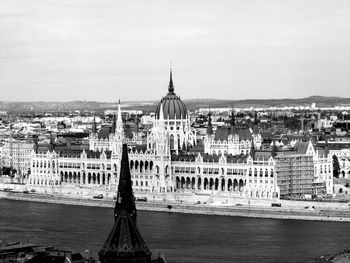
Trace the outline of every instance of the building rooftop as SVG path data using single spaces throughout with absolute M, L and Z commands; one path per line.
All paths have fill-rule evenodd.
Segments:
M 227 140 L 229 135 L 238 135 L 240 140 L 250 140 L 252 139 L 252 135 L 248 127 L 223 126 L 219 126 L 216 130 L 214 139 L 224 141 L 222 140 Z

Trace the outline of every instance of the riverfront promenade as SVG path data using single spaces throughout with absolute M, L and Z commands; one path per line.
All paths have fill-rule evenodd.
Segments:
M 219 204 L 192 204 L 181 201 L 153 201 L 137 202 L 137 209 L 149 211 L 159 211 L 173 213 L 186 213 L 195 214 L 218 215 L 263 218 L 286 219 L 306 220 L 327 221 L 350 222 L 350 209 L 348 203 L 343 203 L 339 205 L 332 203 L 301 201 L 292 201 L 280 200 L 281 207 L 268 207 L 270 206 Z M 113 207 L 115 201 L 111 198 L 97 199 L 72 197 L 61 195 L 31 193 L 9 192 L 0 191 L 0 198 L 3 199 L 40 202 L 62 204 L 103 207 Z

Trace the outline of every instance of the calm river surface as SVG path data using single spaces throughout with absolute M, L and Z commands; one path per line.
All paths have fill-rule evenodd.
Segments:
M 160 212 L 154 212 L 138 211 L 138 228 L 146 243 L 156 256 L 160 251 L 165 255 L 168 263 L 191 262 L 195 263 L 232 262 L 307 262 L 311 259 L 320 255 L 337 252 L 346 248 L 350 248 L 350 223 L 318 222 L 308 221 L 264 219 L 201 215 L 179 214 Z M 113 224 L 113 209 L 106 208 L 74 206 L 18 201 L 0 200 L 0 239 L 5 238 L 10 241 L 28 241 L 51 245 L 61 248 L 69 248 L 75 251 L 92 250 L 94 254 L 100 250 Z

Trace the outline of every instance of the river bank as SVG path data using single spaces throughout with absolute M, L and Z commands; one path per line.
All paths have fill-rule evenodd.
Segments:
M 350 209 L 345 206 L 337 209 L 327 207 L 323 204 L 318 207 L 314 202 L 305 203 L 310 205 L 301 207 L 298 200 L 294 207 L 292 201 L 285 202 L 281 199 L 282 207 L 275 207 L 248 205 L 199 204 L 191 204 L 182 202 L 164 201 L 158 201 L 136 202 L 137 209 L 148 211 L 155 211 L 173 213 L 184 213 L 193 214 L 216 215 L 263 218 L 283 219 L 306 220 L 325 221 L 346 222 L 350 222 Z M 112 208 L 115 202 L 112 198 L 104 199 L 81 198 L 55 195 L 32 193 L 6 192 L 0 192 L 0 199 L 27 201 L 61 204 L 85 206 L 106 207 Z

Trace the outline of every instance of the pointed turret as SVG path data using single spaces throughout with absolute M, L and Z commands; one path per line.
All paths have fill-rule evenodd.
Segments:
M 254 134 L 258 133 L 258 125 L 259 121 L 258 118 L 258 114 L 256 110 L 255 112 L 254 119 L 253 128 L 253 132 Z
M 111 133 L 115 133 L 116 131 L 116 114 L 113 114 L 112 126 L 112 130 Z
M 172 76 L 172 68 L 170 68 L 170 78 L 168 88 L 169 93 L 174 93 L 174 86 Z
M 121 106 L 120 101 L 119 99 L 118 107 L 117 124 L 122 125 L 123 123 L 121 111 Z
M 34 144 L 33 147 L 35 153 L 38 153 L 38 147 L 39 149 L 38 142 L 38 135 L 35 135 L 33 141 Z
M 253 140 L 251 143 L 250 156 L 253 158 L 251 159 L 255 159 L 255 146 Z
M 95 117 L 95 112 L 93 118 L 92 130 L 92 134 L 96 134 L 97 132 L 96 122 Z
M 49 150 L 51 153 L 54 149 L 54 142 L 53 137 L 51 132 L 50 137 Z
M 131 177 L 129 167 L 127 145 L 123 143 L 123 148 L 119 181 L 117 201 L 115 208 L 115 223 L 101 251 L 98 253 L 100 262 L 105 263 L 137 262 L 151 263 L 151 252 L 146 245 L 139 232 L 136 226 L 136 211 L 134 197 L 132 191 Z M 161 263 L 165 261 L 157 261 Z
M 211 117 L 211 113 L 209 110 L 208 116 L 208 120 L 207 131 L 207 135 L 209 136 L 213 134 L 212 122 Z
M 258 113 L 256 110 L 254 113 L 254 124 L 256 124 L 257 126 L 258 122 Z
M 230 125 L 233 127 L 236 125 L 235 117 L 235 113 L 233 108 L 232 110 L 231 115 Z

